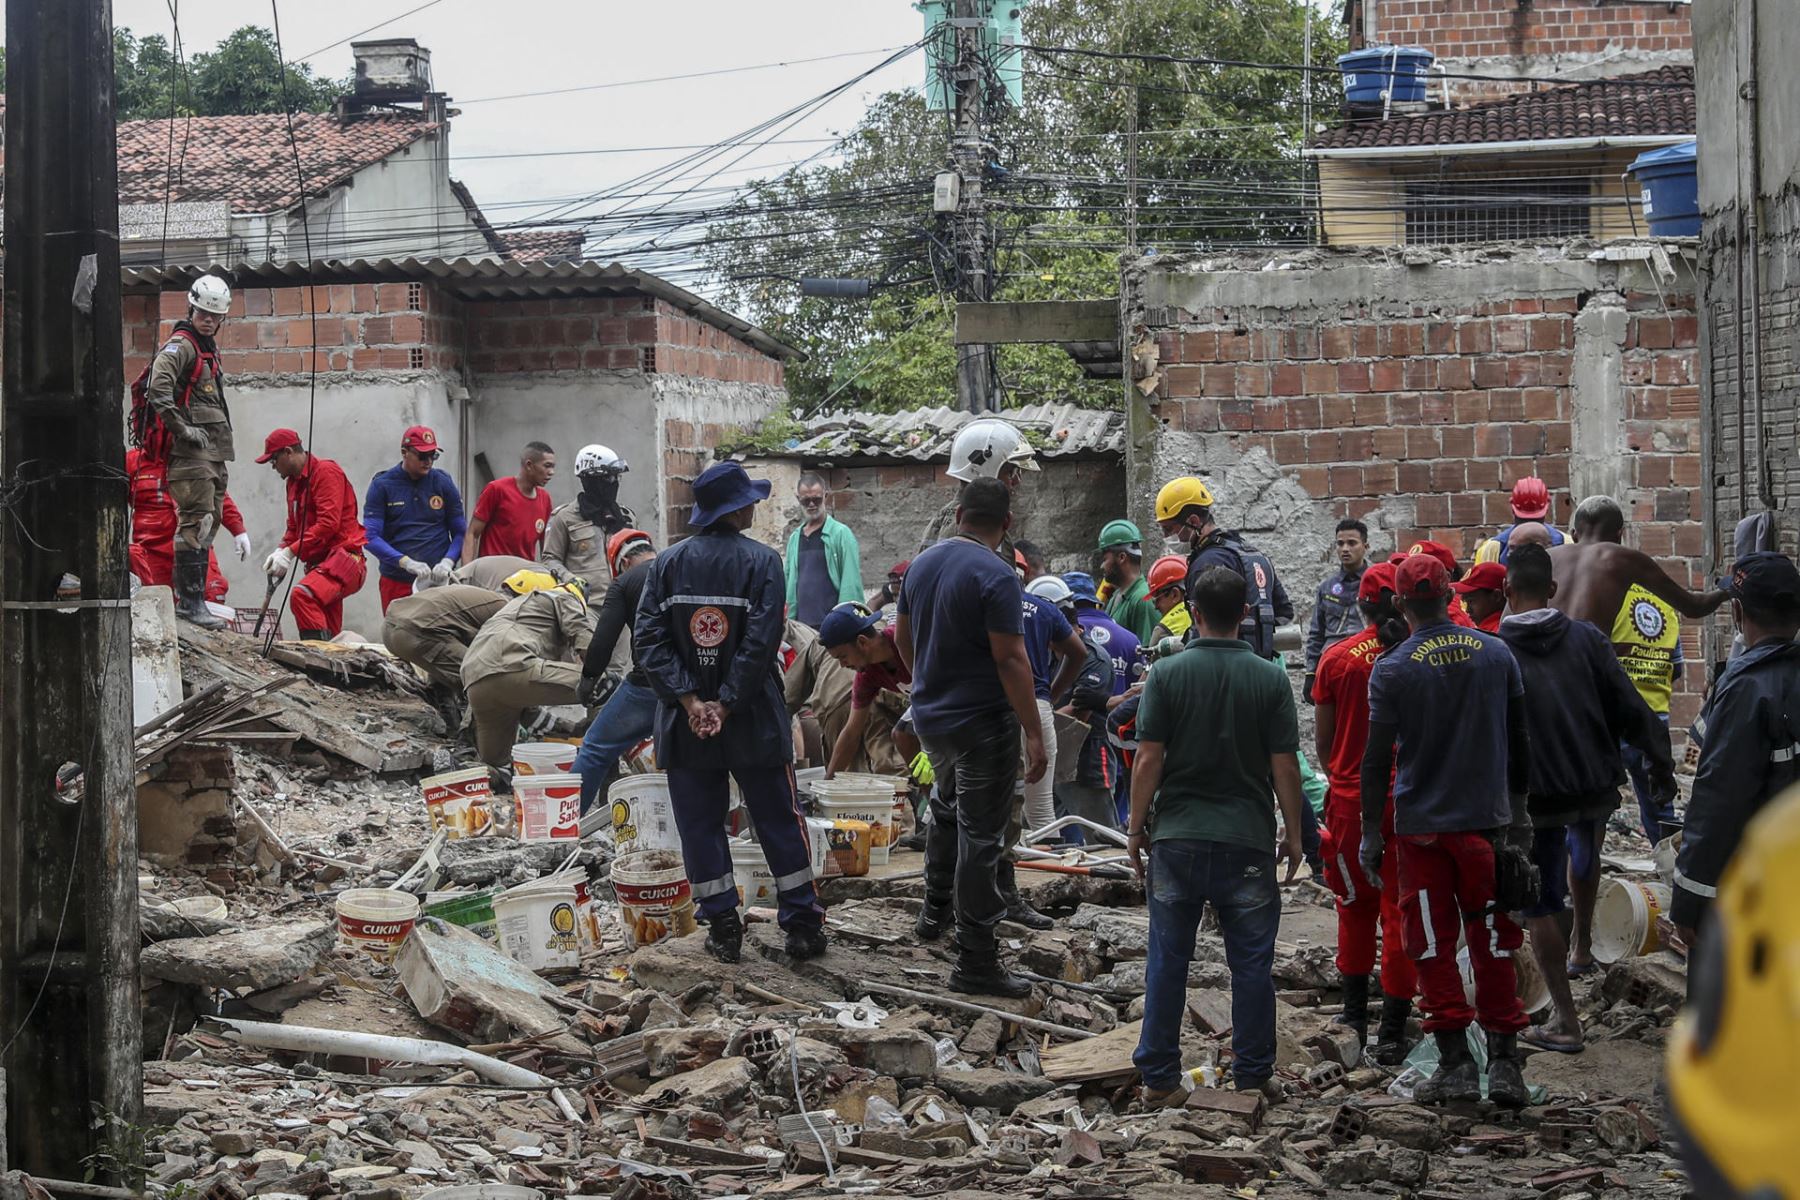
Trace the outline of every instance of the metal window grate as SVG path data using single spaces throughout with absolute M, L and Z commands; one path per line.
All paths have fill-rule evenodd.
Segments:
M 1594 200 L 1592 177 L 1521 177 L 1501 178 L 1412 180 L 1406 183 L 1406 240 L 1410 243 L 1457 243 L 1589 236 Z

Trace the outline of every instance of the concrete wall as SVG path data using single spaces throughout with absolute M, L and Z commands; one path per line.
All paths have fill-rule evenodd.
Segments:
M 777 548 L 785 550 L 787 538 L 803 519 L 793 492 L 801 470 L 815 470 L 826 480 L 831 514 L 851 528 L 858 538 L 865 592 L 877 589 L 894 563 L 914 557 L 928 528 L 955 496 L 959 484 L 945 475 L 942 462 L 883 465 L 823 465 L 775 458 L 746 461 L 746 469 L 775 483 L 769 517 Z M 1028 474 L 1015 497 L 1013 536 L 1036 542 L 1044 551 L 1052 571 L 1095 570 L 1094 548 L 1101 526 L 1125 513 L 1124 468 L 1117 458 L 1085 460 L 1045 459 L 1039 473 Z
M 1408 255 L 1409 266 L 1382 253 L 1304 252 L 1267 271 L 1268 255 L 1181 262 L 1143 259 L 1126 270 L 1126 326 L 1143 325 L 1154 342 L 1153 392 L 1131 415 L 1131 511 L 1147 529 L 1156 486 L 1174 475 L 1199 472 L 1213 486 L 1225 526 L 1244 529 L 1272 557 L 1303 614 L 1318 580 L 1331 569 L 1331 531 L 1344 515 L 1364 519 L 1380 554 L 1427 537 L 1445 543 L 1467 561 L 1481 539 L 1510 521 L 1507 496 L 1515 479 L 1536 472 L 1552 489 L 1555 522 L 1565 527 L 1578 500 L 1597 491 L 1617 496 L 1629 513 L 1627 538 L 1692 587 L 1703 580 L 1694 266 L 1684 257 L 1649 245 L 1631 243 L 1557 251 L 1491 246 Z M 1698 697 L 1689 693 L 1677 709 L 1678 720 L 1692 715 Z
M 1800 552 L 1800 463 L 1793 452 L 1800 429 L 1800 75 L 1791 66 L 1800 50 L 1800 29 L 1790 5 L 1774 0 L 1713 0 L 1695 11 L 1699 133 L 1703 335 L 1702 395 L 1704 407 L 1710 564 L 1721 569 L 1731 561 L 1733 528 L 1742 517 L 1766 510 L 1776 513 L 1783 551 Z
M 469 424 L 469 456 L 483 452 L 495 477 L 515 474 L 526 441 L 544 441 L 557 452 L 558 474 L 549 488 L 558 504 L 574 499 L 578 489 L 573 466 L 577 451 L 587 443 L 605 443 L 632 466 L 621 484 L 620 498 L 643 523 L 657 519 L 656 449 L 653 425 L 646 417 L 653 402 L 649 379 L 634 371 L 576 371 L 474 376 Z M 476 471 L 470 470 L 471 492 L 479 492 Z
M 754 430 L 766 416 L 786 404 L 786 390 L 771 385 L 658 374 L 650 378 L 655 399 L 653 426 L 662 481 L 658 517 L 661 526 L 649 526 L 666 545 L 692 532 L 686 522 L 693 503 L 691 481 L 714 462 L 714 448 L 720 445 L 727 429 Z M 769 528 L 766 516 L 756 535 L 766 541 Z M 791 484 L 784 490 L 791 497 Z

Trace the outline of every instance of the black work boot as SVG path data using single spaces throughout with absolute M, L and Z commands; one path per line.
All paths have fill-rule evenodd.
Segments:
M 1366 974 L 1342 976 L 1343 1012 L 1332 1020 L 1332 1024 L 1349 1028 L 1356 1034 L 1359 1044 L 1366 1043 L 1369 1017 L 1368 1006 L 1370 977 Z
M 1522 1075 L 1522 1062 L 1515 1035 L 1497 1033 L 1489 1031 L 1487 1035 L 1488 1061 L 1488 1098 L 1495 1104 L 1512 1108 L 1523 1108 L 1529 1104 L 1529 1092 Z
M 331 640 L 329 633 L 323 629 L 297 629 L 297 639 L 304 641 L 327 641 Z
M 785 949 L 788 956 L 796 960 L 806 960 L 818 957 L 824 954 L 828 948 L 826 936 L 822 927 L 808 925 L 791 928 L 786 933 Z
M 176 601 L 175 608 L 178 618 L 205 629 L 222 629 L 226 623 L 207 608 L 204 597 L 208 552 L 205 548 L 195 549 L 179 549 L 175 550 L 173 579 Z
M 958 961 L 947 982 L 950 990 L 967 994 L 997 996 L 1016 999 L 1028 997 L 1033 990 L 1030 982 L 1011 973 L 999 960 L 997 943 L 992 928 L 973 929 L 960 925 L 957 930 Z
M 915 933 L 922 941 L 934 941 L 941 937 L 944 931 L 952 923 L 953 916 L 950 903 L 937 904 L 928 899 L 922 905 L 914 925 Z
M 998 873 L 998 883 L 1001 896 L 1006 905 L 1006 919 L 1032 930 L 1048 930 L 1055 924 L 1051 918 L 1039 912 L 1023 899 L 1018 888 L 1013 864 L 1003 860 Z
M 1478 1069 L 1468 1045 L 1466 1029 L 1438 1030 L 1435 1035 L 1439 1053 L 1439 1064 L 1435 1073 L 1416 1087 L 1413 1100 L 1419 1105 L 1434 1105 L 1462 1101 L 1476 1101 L 1480 1099 L 1480 1078 Z
M 737 963 L 740 959 L 744 929 L 742 920 L 737 909 L 733 908 L 710 917 L 709 928 L 704 948 L 722 963 Z
M 1412 1001 L 1408 998 L 1384 996 L 1381 1018 L 1375 1040 L 1368 1048 L 1368 1057 L 1378 1064 L 1385 1066 L 1397 1066 L 1404 1062 L 1410 1048 L 1407 1043 L 1407 1026 L 1412 1010 Z

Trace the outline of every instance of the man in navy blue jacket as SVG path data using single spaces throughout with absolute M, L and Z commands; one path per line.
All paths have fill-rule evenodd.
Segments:
M 414 425 L 403 433 L 401 462 L 373 477 L 365 494 L 363 525 L 368 548 L 379 561 L 379 591 L 383 614 L 394 599 L 413 593 L 415 586 L 425 588 L 447 584 L 462 544 L 466 523 L 461 495 L 451 476 L 433 465 L 441 452 L 432 429 Z
M 694 481 L 690 525 L 703 530 L 652 560 L 644 582 L 633 632 L 633 651 L 658 700 L 655 728 L 656 759 L 665 769 L 693 897 L 710 924 L 706 948 L 724 963 L 739 960 L 743 928 L 726 831 L 730 779 L 736 779 L 776 886 L 788 955 L 804 960 L 825 952 L 824 913 L 815 893 L 806 821 L 796 801 L 791 724 L 783 699 L 779 654 L 784 630 L 785 584 L 781 561 L 774 551 L 742 535 L 752 522 L 753 506 L 770 495 L 768 480 L 752 480 L 736 462 L 712 465 Z

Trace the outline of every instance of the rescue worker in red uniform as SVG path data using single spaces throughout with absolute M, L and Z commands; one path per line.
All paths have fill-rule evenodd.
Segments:
M 365 536 L 355 493 L 339 464 L 303 450 L 299 432 L 283 428 L 269 434 L 257 463 L 270 465 L 286 482 L 287 528 L 277 549 L 265 560 L 264 569 L 271 582 L 284 579 L 297 560 L 307 571 L 292 587 L 290 602 L 299 636 L 304 640 L 327 640 L 343 630 L 342 599 L 359 591 L 366 581 Z
M 1384 1065 L 1398 1065 L 1408 1050 L 1405 1033 L 1418 983 L 1413 961 L 1406 956 L 1395 854 L 1386 854 L 1378 879 L 1365 876 L 1358 860 L 1362 815 L 1361 770 L 1369 726 L 1368 682 L 1379 655 L 1409 635 L 1394 598 L 1395 569 L 1384 562 L 1366 569 L 1359 581 L 1357 604 L 1367 624 L 1362 632 L 1326 647 L 1318 660 L 1314 685 L 1316 712 L 1315 746 L 1319 761 L 1327 766 L 1328 782 L 1323 849 L 1326 882 L 1337 898 L 1338 944 L 1336 963 L 1342 977 L 1344 1011 L 1338 1022 L 1356 1031 L 1360 1043 L 1366 1040 L 1369 1018 L 1370 974 L 1376 962 L 1378 923 L 1380 927 L 1382 1014 L 1370 1057 Z M 1383 823 L 1384 838 L 1393 842 L 1391 807 Z
M 127 452 L 126 463 L 132 518 L 132 536 L 129 552 L 129 568 L 143 586 L 173 586 L 174 544 L 178 520 L 176 506 L 168 490 L 167 464 L 150 456 L 145 450 L 136 448 Z M 231 535 L 240 561 L 247 559 L 252 547 L 243 517 L 228 493 L 223 498 L 221 524 Z M 203 598 L 215 602 L 223 601 L 229 586 L 218 567 L 216 555 L 209 550 Z

